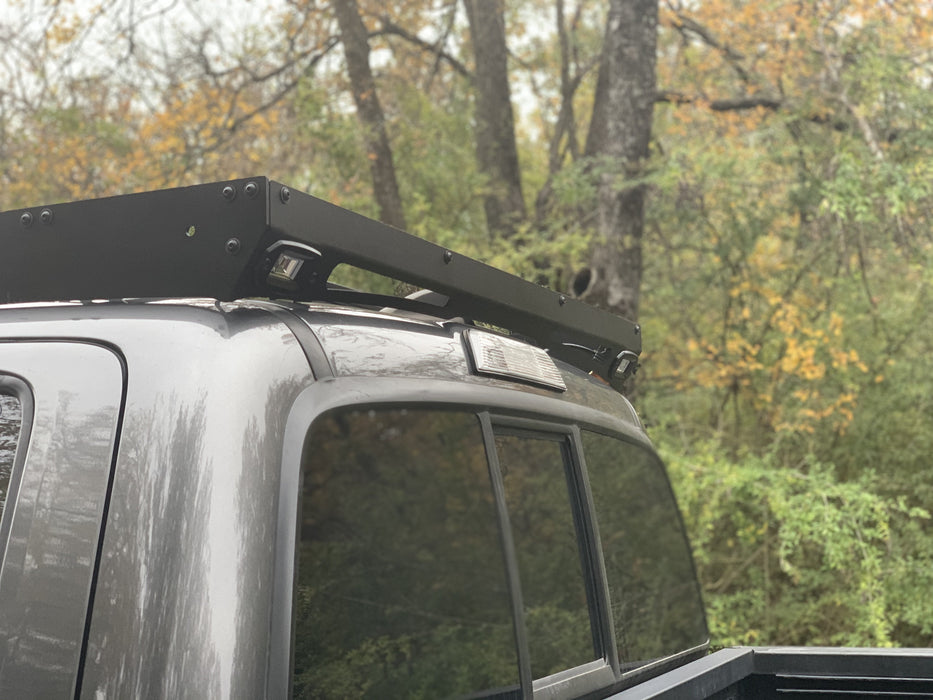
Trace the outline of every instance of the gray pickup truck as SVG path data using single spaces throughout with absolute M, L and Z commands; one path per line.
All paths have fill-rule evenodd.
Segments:
M 632 406 L 616 389 L 635 368 L 641 346 L 638 326 L 261 177 L 241 180 L 0 213 L 0 698 L 470 698 L 781 697 L 785 691 L 846 693 L 855 689 L 933 695 L 933 657 L 927 652 L 731 649 L 708 656 L 708 632 L 690 550 L 666 474 Z M 346 266 L 369 271 L 421 289 L 404 297 L 359 291 L 335 283 Z

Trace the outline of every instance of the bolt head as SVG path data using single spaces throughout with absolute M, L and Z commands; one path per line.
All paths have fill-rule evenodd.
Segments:
M 255 197 L 258 192 L 258 185 L 254 182 L 248 182 L 245 186 L 244 191 L 248 197 L 252 198 Z
M 20 221 L 22 226 L 27 227 L 31 226 L 33 222 L 33 217 L 32 213 L 27 211 L 22 213 L 20 217 Z
M 281 202 L 287 204 L 291 197 L 291 193 L 289 188 L 283 186 L 279 193 Z
M 222 196 L 228 201 L 232 201 L 236 196 L 236 188 L 231 185 L 228 185 L 223 188 L 222 192 Z
M 43 209 L 40 213 L 40 220 L 45 224 L 49 224 L 53 222 L 54 216 L 52 210 L 48 209 Z
M 231 238 L 226 241 L 225 247 L 225 251 L 231 255 L 236 255 L 240 251 L 241 247 L 241 241 L 237 238 Z

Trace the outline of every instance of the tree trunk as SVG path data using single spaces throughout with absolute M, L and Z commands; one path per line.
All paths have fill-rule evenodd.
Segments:
M 608 90 L 610 70 L 608 65 L 610 52 L 610 35 L 611 23 L 608 18 L 604 35 L 603 47 L 598 70 L 591 116 L 584 148 L 584 156 L 591 158 L 605 152 L 608 138 L 607 132 L 608 108 Z
M 332 7 L 338 23 L 344 48 L 351 89 L 359 118 L 365 133 L 367 155 L 369 159 L 375 197 L 379 208 L 379 217 L 383 222 L 405 230 L 406 225 L 397 182 L 391 149 L 386 131 L 384 115 L 379 101 L 369 60 L 370 50 L 367 31 L 360 16 L 356 0 L 334 0 Z
M 503 0 L 464 0 L 469 24 L 475 60 L 476 116 L 476 148 L 479 167 L 488 179 L 488 192 L 484 201 L 487 224 L 490 232 L 507 236 L 514 232 L 516 225 L 527 216 L 522 191 L 508 76 Z
M 591 262 L 584 285 L 577 282 L 587 300 L 632 320 L 638 319 L 642 268 L 642 247 L 645 189 L 643 185 L 627 185 L 626 181 L 640 174 L 648 156 L 656 86 L 656 61 L 658 0 L 611 0 L 607 27 L 604 66 L 599 70 L 605 83 L 605 106 L 597 119 L 605 119 L 605 127 L 598 123 L 591 126 L 590 140 L 595 156 L 604 156 L 608 164 L 600 177 L 598 203 L 599 240 L 592 251 Z M 604 144 L 598 131 L 605 128 Z

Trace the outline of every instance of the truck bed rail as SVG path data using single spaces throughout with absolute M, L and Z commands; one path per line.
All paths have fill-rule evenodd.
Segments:
M 707 698 L 762 699 L 779 698 L 886 697 L 933 698 L 933 649 L 890 649 L 811 647 L 736 647 L 722 650 L 612 696 L 612 700 L 656 700 L 680 698 Z

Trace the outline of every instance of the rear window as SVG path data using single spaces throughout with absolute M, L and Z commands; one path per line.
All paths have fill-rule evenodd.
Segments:
M 22 425 L 22 407 L 18 398 L 11 395 L 0 393 L 0 516 L 5 506 L 10 485 L 11 475 Z
M 627 672 L 704 645 L 709 637 L 688 543 L 664 467 L 650 449 L 601 434 L 540 421 L 445 410 L 385 408 L 340 410 L 315 420 L 305 446 L 295 607 L 293 696 L 301 698 L 521 698 L 521 682 L 554 698 L 577 697 L 613 685 Z
M 293 696 L 312 698 L 379 698 L 518 697 L 519 677 L 510 603 L 489 471 L 478 417 L 464 413 L 401 409 L 339 412 L 317 420 L 310 431 L 304 473 L 296 603 Z

